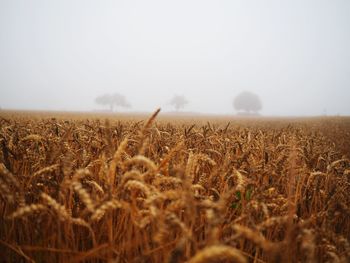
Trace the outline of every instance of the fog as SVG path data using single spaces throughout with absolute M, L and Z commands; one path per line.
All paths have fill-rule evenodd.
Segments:
M 0 0 L 0 108 L 5 109 L 35 109 L 84 111 L 108 109 L 95 103 L 95 98 L 106 93 L 118 93 L 125 96 L 133 107 L 119 111 L 152 111 L 159 106 L 165 111 L 173 111 L 170 101 L 174 95 L 184 96 L 189 102 L 182 111 L 227 114 L 234 114 L 233 100 L 241 91 L 249 91 L 259 95 L 263 105 L 261 115 L 350 115 L 350 0 L 314 0 L 264 1 L 258 0 L 224 1 L 186 0 L 168 1 L 164 0 L 90 1 Z

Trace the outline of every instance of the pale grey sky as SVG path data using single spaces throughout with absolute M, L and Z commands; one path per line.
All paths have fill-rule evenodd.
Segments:
M 100 94 L 118 92 L 126 96 L 132 105 L 132 111 L 151 111 L 160 106 L 166 111 L 172 109 L 168 103 L 174 94 L 184 95 L 190 103 L 184 110 L 217 113 L 233 113 L 232 100 L 241 91 L 247 90 L 257 93 L 263 102 L 262 115 L 321 115 L 326 108 L 328 114 L 350 115 L 350 0 L 243 0 L 239 1 L 229 0 L 183 0 L 169 1 L 163 0 L 89 1 L 62 0 L 58 1 L 36 0 L 0 0 L 0 106 L 4 108 L 66 110 L 89 110 L 102 108 L 94 103 L 94 98 Z

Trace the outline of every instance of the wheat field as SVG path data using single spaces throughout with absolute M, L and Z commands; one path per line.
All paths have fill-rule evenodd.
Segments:
M 234 117 L 169 117 L 155 112 L 150 116 L 104 116 L 59 114 L 54 117 L 47 113 L 20 113 L 2 111 L 0 117 L 0 262 L 9 262 L 203 262 L 350 262 L 350 161 L 350 118 L 342 117 L 271 119 L 238 119 Z

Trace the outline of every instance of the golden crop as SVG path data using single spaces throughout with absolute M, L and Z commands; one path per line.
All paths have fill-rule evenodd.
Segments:
M 225 119 L 157 118 L 158 110 L 146 121 L 129 118 L 103 120 L 86 116 L 75 118 L 69 115 L 53 118 L 43 115 L 1 114 L 0 123 L 0 261 L 14 262 L 192 262 L 350 262 L 350 164 L 349 160 L 350 122 L 348 118 L 281 119 L 231 120 Z

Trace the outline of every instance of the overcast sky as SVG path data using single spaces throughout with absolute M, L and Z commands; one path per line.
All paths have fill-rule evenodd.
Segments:
M 247 90 L 259 95 L 263 103 L 262 115 L 320 115 L 324 113 L 350 115 L 350 0 L 255 0 L 211 0 L 178 0 L 174 1 L 158 0 L 94 1 L 0 0 L 0 104 L 1 108 L 24 109 L 76 110 L 102 109 L 93 100 L 100 94 L 117 92 L 126 96 L 132 106 L 132 111 L 151 111 L 160 106 L 166 111 L 172 110 L 169 102 L 174 94 L 184 95 L 190 102 L 184 110 L 189 111 L 219 113 L 233 113 L 232 99 L 241 92 Z

